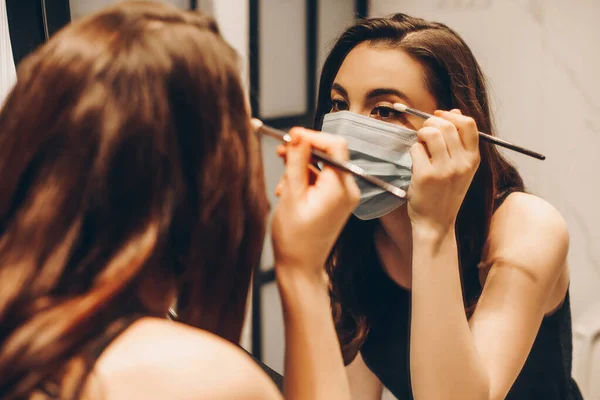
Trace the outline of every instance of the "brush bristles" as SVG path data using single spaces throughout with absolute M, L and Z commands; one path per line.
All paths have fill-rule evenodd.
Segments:
M 406 112 L 407 106 L 401 103 L 394 103 L 393 106 L 394 109 L 401 112 Z
M 263 126 L 263 122 L 260 120 L 256 118 L 252 118 L 251 122 L 252 128 L 253 126 L 254 131 L 256 131 L 262 127 Z

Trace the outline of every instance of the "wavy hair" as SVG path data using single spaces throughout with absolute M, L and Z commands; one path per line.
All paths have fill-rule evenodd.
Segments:
M 75 387 L 82 387 L 89 365 L 84 349 L 96 338 L 110 331 L 115 321 L 131 312 L 151 313 L 139 298 L 140 281 L 150 275 L 173 283 L 178 299 L 178 315 L 182 322 L 211 331 L 235 343 L 239 340 L 252 271 L 260 256 L 268 208 L 258 140 L 252 132 L 239 72 L 238 57 L 224 40 L 212 18 L 151 2 L 125 2 L 80 20 L 63 29 L 19 66 L 17 82 L 0 114 L 0 358 L 0 391 L 7 399 L 28 398 L 47 380 L 56 381 L 61 398 L 77 397 Z M 151 293 L 151 300 L 163 301 L 164 293 Z
M 324 116 L 332 107 L 330 96 L 331 88 L 338 71 L 349 52 L 360 43 L 366 42 L 405 52 L 420 63 L 425 72 L 426 86 L 437 101 L 439 109 L 461 109 L 463 113 L 474 118 L 480 131 L 493 134 L 494 130 L 490 111 L 485 78 L 472 52 L 458 34 L 443 24 L 424 20 L 399 13 L 388 17 L 361 20 L 342 33 L 326 59 L 320 80 L 314 127 L 320 130 Z M 372 293 L 367 293 L 365 282 L 371 274 L 368 270 L 373 264 L 364 258 L 372 255 L 373 237 L 378 221 L 362 221 L 353 216 L 347 224 L 328 259 L 326 268 L 330 278 L 332 308 L 345 362 L 349 363 L 354 359 L 369 331 L 370 317 L 377 306 L 374 302 Z M 480 146 L 481 162 L 464 200 L 457 219 L 457 237 L 464 299 L 467 312 L 471 311 L 481 290 L 478 278 L 477 267 L 488 232 L 496 196 L 505 189 L 513 187 L 523 189 L 523 182 L 517 171 L 491 144 L 481 141 Z

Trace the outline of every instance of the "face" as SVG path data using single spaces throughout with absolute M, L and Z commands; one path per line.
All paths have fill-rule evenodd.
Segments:
M 396 111 L 392 108 L 393 104 L 399 102 L 416 109 L 432 114 L 437 109 L 437 101 L 429 92 L 426 83 L 424 70 L 420 64 L 403 51 L 380 45 L 374 45 L 368 42 L 363 42 L 357 46 L 347 55 L 334 80 L 331 91 L 332 112 L 345 110 L 416 130 L 422 127 L 424 120 L 417 117 Z M 383 228 L 387 231 L 388 225 L 391 230 L 402 229 L 401 224 L 396 223 L 399 218 L 408 220 L 405 204 L 392 212 L 380 218 Z
M 436 101 L 426 87 L 424 71 L 420 64 L 403 51 L 369 43 L 363 42 L 357 46 L 348 54 L 340 68 L 331 89 L 332 112 L 346 110 L 388 122 L 400 125 L 410 129 L 417 130 L 422 126 L 424 121 L 419 118 L 393 110 L 392 105 L 398 102 L 425 112 L 432 113 L 436 110 Z

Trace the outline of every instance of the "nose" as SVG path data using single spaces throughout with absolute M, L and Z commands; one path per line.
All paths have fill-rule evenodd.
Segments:
M 370 110 L 369 110 L 365 108 L 360 105 L 351 105 L 348 110 L 354 113 L 366 116 L 370 116 Z

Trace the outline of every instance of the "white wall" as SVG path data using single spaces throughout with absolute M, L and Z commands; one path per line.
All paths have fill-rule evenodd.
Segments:
M 248 84 L 249 25 L 249 1 L 245 0 L 205 0 L 198 3 L 204 10 L 212 14 L 218 22 L 221 32 L 224 37 L 236 50 L 240 56 L 242 63 L 243 72 L 242 74 L 247 84 Z
M 0 108 L 4 103 L 5 97 L 7 96 L 16 81 L 16 74 L 9 31 L 7 13 L 5 0 L 0 0 Z

